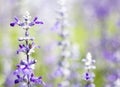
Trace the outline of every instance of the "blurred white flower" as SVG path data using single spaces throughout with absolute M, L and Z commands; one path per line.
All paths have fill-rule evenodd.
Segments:
M 115 87 L 120 87 L 120 78 L 118 78 L 114 83 Z
M 87 57 L 81 60 L 85 63 L 85 69 L 89 69 L 88 70 L 92 69 L 96 69 L 96 66 L 93 64 L 96 62 L 93 58 L 92 60 L 92 56 L 90 52 L 88 52 L 86 56 Z

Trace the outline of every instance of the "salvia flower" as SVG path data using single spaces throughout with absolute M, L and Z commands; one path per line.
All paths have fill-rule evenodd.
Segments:
M 42 81 L 42 77 L 40 76 L 41 77 L 36 77 L 34 74 L 33 69 L 35 69 L 34 67 L 37 61 L 38 60 L 32 59 L 31 60 L 30 54 L 36 51 L 33 50 L 36 48 L 40 48 L 40 46 L 35 45 L 34 41 L 34 37 L 29 37 L 29 34 L 28 29 L 32 26 L 36 24 L 43 24 L 43 22 L 36 20 L 38 19 L 36 16 L 32 22 L 30 21 L 31 17 L 29 13 L 27 12 L 25 16 L 24 17 L 24 21 L 22 22 L 17 18 L 15 18 L 15 22 L 10 23 L 10 24 L 13 28 L 16 25 L 21 26 L 22 28 L 26 30 L 25 33 L 25 37 L 21 37 L 17 40 L 20 41 L 25 41 L 25 43 L 19 44 L 19 49 L 17 50 L 17 54 L 21 53 L 20 52 L 25 54 L 26 55 L 26 59 L 20 61 L 20 63 L 16 65 L 17 69 L 14 72 L 15 77 L 16 75 L 16 79 L 14 81 L 15 84 L 22 84 L 22 83 L 26 84 L 27 87 L 33 87 L 33 86 L 41 84 L 41 85 L 45 85 L 46 84 Z
M 93 64 L 96 62 L 93 58 L 92 60 L 92 56 L 90 52 L 88 52 L 86 56 L 87 57 L 81 60 L 84 62 L 86 72 L 85 70 L 85 73 L 83 75 L 83 79 L 87 81 L 86 85 L 84 86 L 87 87 L 95 87 L 95 85 L 93 83 L 95 75 L 93 71 L 91 70 L 96 69 L 96 66 Z

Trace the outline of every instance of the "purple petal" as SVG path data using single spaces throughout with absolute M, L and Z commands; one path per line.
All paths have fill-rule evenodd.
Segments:
M 36 46 L 35 48 L 40 48 L 40 46 Z
M 10 26 L 14 27 L 16 23 L 15 22 L 12 22 L 11 24 L 10 22 Z
M 38 18 L 39 17 L 35 17 L 33 21 L 35 22 Z
M 14 18 L 17 23 L 18 21 L 20 20 L 16 17 Z
M 31 37 L 30 40 L 33 41 L 34 39 L 35 38 Z
M 18 46 L 21 48 L 23 48 L 23 45 L 21 44 Z
M 17 49 L 16 54 L 19 54 L 20 51 L 18 50 Z
M 43 22 L 41 21 L 36 21 L 35 24 L 43 24 Z
M 19 68 L 20 68 L 20 65 L 19 64 L 15 65 Z
M 24 23 L 19 23 L 21 24 L 17 24 L 20 26 L 24 26 Z
M 31 76 L 32 77 L 35 75 L 32 73 Z
M 31 76 L 30 81 L 35 82 L 35 79 L 32 78 L 34 78 L 34 74 L 32 72 Z
M 38 79 L 42 79 L 42 76 L 41 76 L 39 77 L 38 78 Z
M 32 22 L 28 24 L 30 25 L 28 26 L 34 26 L 35 25 L 34 22 Z
M 26 64 L 22 59 L 20 63 L 21 65 L 25 65 Z
M 34 44 L 36 43 L 32 42 L 32 46 L 36 45 Z
M 37 61 L 35 59 L 33 60 L 28 64 L 32 65 L 30 64 L 35 64 Z
M 20 78 L 20 75 L 17 75 L 17 78 Z
M 15 84 L 19 83 L 19 80 L 17 78 L 14 82 Z
M 29 32 L 25 32 L 25 36 L 29 36 Z
M 86 76 L 89 76 L 89 73 L 86 73 Z

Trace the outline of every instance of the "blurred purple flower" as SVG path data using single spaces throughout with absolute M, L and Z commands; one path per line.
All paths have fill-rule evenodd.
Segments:
M 93 13 L 96 17 L 100 19 L 104 19 L 110 15 L 113 11 L 114 8 L 116 11 L 116 7 L 117 9 L 120 4 L 120 1 L 118 0 L 100 0 L 102 1 L 94 0 L 85 0 L 84 3 L 85 7 L 86 6 L 93 11 Z
M 104 42 L 102 42 L 104 46 L 104 48 L 102 48 L 102 53 L 104 58 L 112 62 L 119 62 L 120 60 L 120 52 L 119 47 L 120 49 L 120 43 L 119 38 L 113 37 L 111 38 L 107 38 L 109 39 L 104 40 Z
M 113 69 L 112 72 L 111 71 L 109 75 L 107 75 L 106 80 L 107 84 L 106 82 L 105 87 L 119 87 L 120 85 L 120 70 L 118 69 Z

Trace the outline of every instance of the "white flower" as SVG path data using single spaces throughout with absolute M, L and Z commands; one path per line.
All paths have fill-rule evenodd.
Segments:
M 96 66 L 94 64 L 96 61 L 92 59 L 92 56 L 90 52 L 88 52 L 86 56 L 87 57 L 81 60 L 85 63 L 85 69 L 96 69 Z
M 21 41 L 26 40 L 30 40 L 32 41 L 36 38 L 32 37 L 19 37 L 18 40 Z
M 120 78 L 118 78 L 114 83 L 115 87 L 120 87 Z

